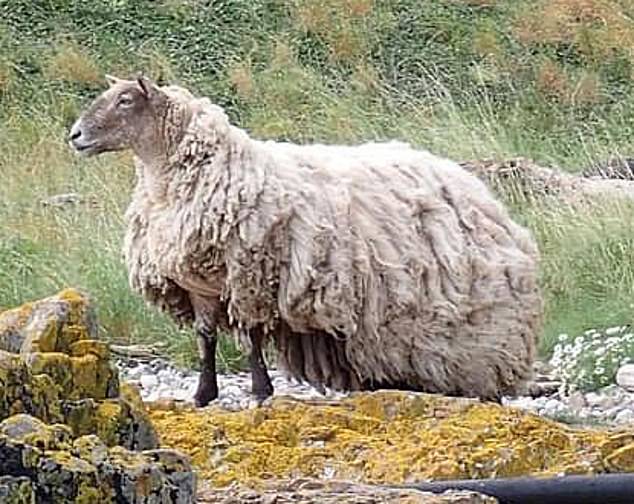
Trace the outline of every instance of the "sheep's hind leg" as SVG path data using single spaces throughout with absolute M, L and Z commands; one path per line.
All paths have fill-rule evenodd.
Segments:
M 202 368 L 198 383 L 197 391 L 194 396 L 194 402 L 197 407 L 204 407 L 218 397 L 218 388 L 216 370 L 215 354 L 217 341 L 215 328 L 211 329 L 205 326 L 197 327 L 197 336 Z
M 261 406 L 267 399 L 273 395 L 274 390 L 264 360 L 262 350 L 262 346 L 264 339 L 264 335 L 261 329 L 255 328 L 250 330 L 251 349 L 250 358 L 250 363 L 252 379 L 252 402 L 254 406 Z

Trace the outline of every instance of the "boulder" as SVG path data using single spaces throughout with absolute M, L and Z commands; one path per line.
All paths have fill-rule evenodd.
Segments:
M 68 288 L 57 295 L 0 314 L 0 475 L 0 502 L 21 503 L 121 502 L 153 504 L 194 502 L 197 482 L 188 457 L 176 451 L 160 449 L 157 436 L 137 389 L 119 382 L 118 371 L 110 360 L 109 346 L 98 338 L 98 328 L 94 308 L 85 294 Z
M 0 502 L 7 504 L 35 504 L 36 502 L 32 483 L 28 478 L 24 477 L 0 476 Z
M 630 392 L 634 392 L 634 364 L 623 364 L 618 370 L 616 374 L 616 383 L 621 387 L 626 390 Z

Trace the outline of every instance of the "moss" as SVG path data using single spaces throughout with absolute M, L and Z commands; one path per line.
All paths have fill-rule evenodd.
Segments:
M 86 339 L 82 339 L 75 342 L 70 345 L 70 355 L 73 357 L 80 357 L 88 355 L 95 355 L 98 359 L 106 361 L 110 358 L 110 354 L 108 344 L 102 341 Z
M 116 401 L 107 400 L 98 404 L 94 416 L 94 427 L 96 435 L 108 446 L 112 446 L 121 442 L 120 438 L 120 434 L 122 419 L 122 405 Z
M 62 406 L 65 423 L 70 426 L 75 437 L 86 435 L 95 431 L 95 425 L 94 412 L 96 408 L 95 402 L 89 399 L 78 401 L 63 401 Z
M 49 376 L 57 388 L 59 393 L 60 397 L 65 397 L 72 391 L 73 381 L 73 373 L 71 359 L 67 354 L 59 352 L 49 352 L 45 353 L 35 352 L 27 355 L 25 360 L 30 370 L 32 375 L 45 374 Z
M 77 456 L 94 464 L 98 464 L 107 459 L 107 448 L 101 439 L 95 435 L 85 435 L 79 437 L 73 441 L 73 453 Z
M 30 397 L 31 404 L 29 410 L 33 415 L 47 422 L 58 422 L 62 421 L 63 417 L 60 406 L 60 391 L 51 377 L 46 374 L 40 374 L 31 377 L 30 381 L 26 383 L 26 388 Z
M 59 351 L 63 351 L 69 353 L 73 345 L 89 338 L 89 334 L 85 326 L 66 324 L 60 329 L 58 336 L 56 350 Z
M 86 307 L 89 301 L 87 295 L 81 291 L 77 289 L 71 288 L 65 288 L 58 293 L 57 296 L 60 299 L 68 302 L 75 311 L 77 319 L 83 314 Z
M 180 449 L 189 455 L 203 477 L 220 486 L 236 481 L 256 483 L 268 478 L 322 477 L 327 470 L 334 478 L 351 479 L 372 483 L 398 483 L 429 478 L 438 479 L 500 477 L 634 470 L 634 439 L 620 431 L 585 430 L 571 427 L 517 410 L 496 405 L 430 395 L 395 392 L 379 392 L 371 394 L 359 394 L 337 403 L 319 401 L 315 403 L 275 399 L 270 408 L 229 413 L 216 407 L 209 410 L 151 408 L 150 415 L 164 445 Z
M 4 504 L 35 504 L 35 496 L 31 482 L 25 477 L 18 478 L 10 476 L 0 476 L 0 501 Z
M 80 357 L 71 357 L 70 359 L 72 370 L 72 389 L 68 397 L 72 399 L 80 399 L 89 397 L 99 400 L 108 397 L 108 390 L 114 373 L 111 369 L 108 360 L 104 360 L 92 354 L 88 354 Z
M 74 501 L 74 504 L 93 504 L 95 503 L 106 504 L 114 502 L 113 497 L 106 494 L 111 493 L 106 490 L 97 488 L 83 482 L 79 487 L 77 496 Z
M 70 428 L 64 425 L 60 424 L 49 425 L 36 418 L 26 414 L 19 414 L 10 417 L 4 420 L 0 424 L 0 434 L 7 436 L 14 441 L 30 445 L 42 450 L 65 449 L 69 447 L 72 434 Z
M 124 387 L 120 394 L 117 370 L 110 362 L 110 353 L 107 344 L 94 339 L 97 325 L 93 312 L 83 296 L 72 289 L 33 304 L 28 317 L 20 311 L 14 312 L 12 334 L 21 344 L 12 343 L 17 352 L 0 351 L 0 419 L 18 413 L 0 422 L 0 456 L 3 468 L 11 474 L 26 474 L 42 502 L 109 503 L 119 497 L 131 502 L 160 495 L 160 499 L 173 498 L 180 502 L 190 502 L 195 490 L 194 477 L 186 461 L 167 452 L 135 453 L 127 450 L 150 450 L 157 447 L 156 435 L 137 389 Z M 4 489 L 0 482 L 0 498 L 2 502 Z M 5 492 L 15 492 L 14 483 Z M 112 455 L 108 453 L 108 446 L 115 447 Z

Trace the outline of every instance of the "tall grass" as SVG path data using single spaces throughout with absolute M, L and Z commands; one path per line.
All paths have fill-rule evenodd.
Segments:
M 96 298 L 104 334 L 113 341 L 167 341 L 172 355 L 190 364 L 196 361 L 192 333 L 178 328 L 130 292 L 120 251 L 123 228 L 122 216 L 135 180 L 127 153 L 78 161 L 64 143 L 65 132 L 87 101 L 103 87 L 101 72 L 127 75 L 141 68 L 156 79 L 182 83 L 226 106 L 233 120 L 257 137 L 298 141 L 351 142 L 397 138 L 455 159 L 502 158 L 519 155 L 574 171 L 612 155 L 631 153 L 633 100 L 630 96 L 634 40 L 624 19 L 634 14 L 628 3 L 612 0 L 534 2 L 526 0 L 433 0 L 429 2 L 362 0 L 236 0 L 209 3 L 204 10 L 191 1 L 97 3 L 89 9 L 79 0 L 36 2 L 0 0 L 0 186 L 0 309 L 52 293 L 68 284 L 85 288 Z M 547 302 L 547 323 L 541 350 L 549 352 L 558 333 L 631 322 L 634 267 L 631 259 L 634 208 L 610 202 L 585 215 L 562 210 L 544 210 L 528 203 L 512 210 L 536 235 L 542 252 L 541 279 Z M 40 203 L 51 195 L 69 192 L 81 193 L 84 202 L 59 208 Z M 225 341 L 221 352 L 224 366 L 235 367 L 242 362 L 231 342 Z M 547 13 L 558 20 L 555 27 L 537 23 Z

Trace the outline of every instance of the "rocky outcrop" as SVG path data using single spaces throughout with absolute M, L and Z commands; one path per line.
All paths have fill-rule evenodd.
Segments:
M 194 501 L 196 479 L 187 456 L 175 451 L 159 449 L 157 435 L 136 389 L 119 383 L 118 371 L 111 362 L 108 344 L 99 340 L 95 312 L 88 298 L 80 292 L 69 289 L 51 297 L 0 314 L 0 475 L 0 502 L 37 502 L 58 503 L 81 502 L 188 503 Z
M 236 481 L 255 487 L 264 481 L 299 477 L 356 481 L 371 484 L 390 484 L 411 483 L 426 480 L 470 479 L 634 471 L 634 435 L 631 429 L 607 430 L 575 428 L 516 409 L 473 400 L 395 391 L 381 391 L 373 393 L 354 394 L 341 400 L 300 400 L 276 397 L 268 408 L 232 412 L 216 407 L 201 410 L 165 403 L 151 406 L 150 415 L 165 445 L 179 448 L 190 454 L 202 477 L 215 486 L 224 486 Z

